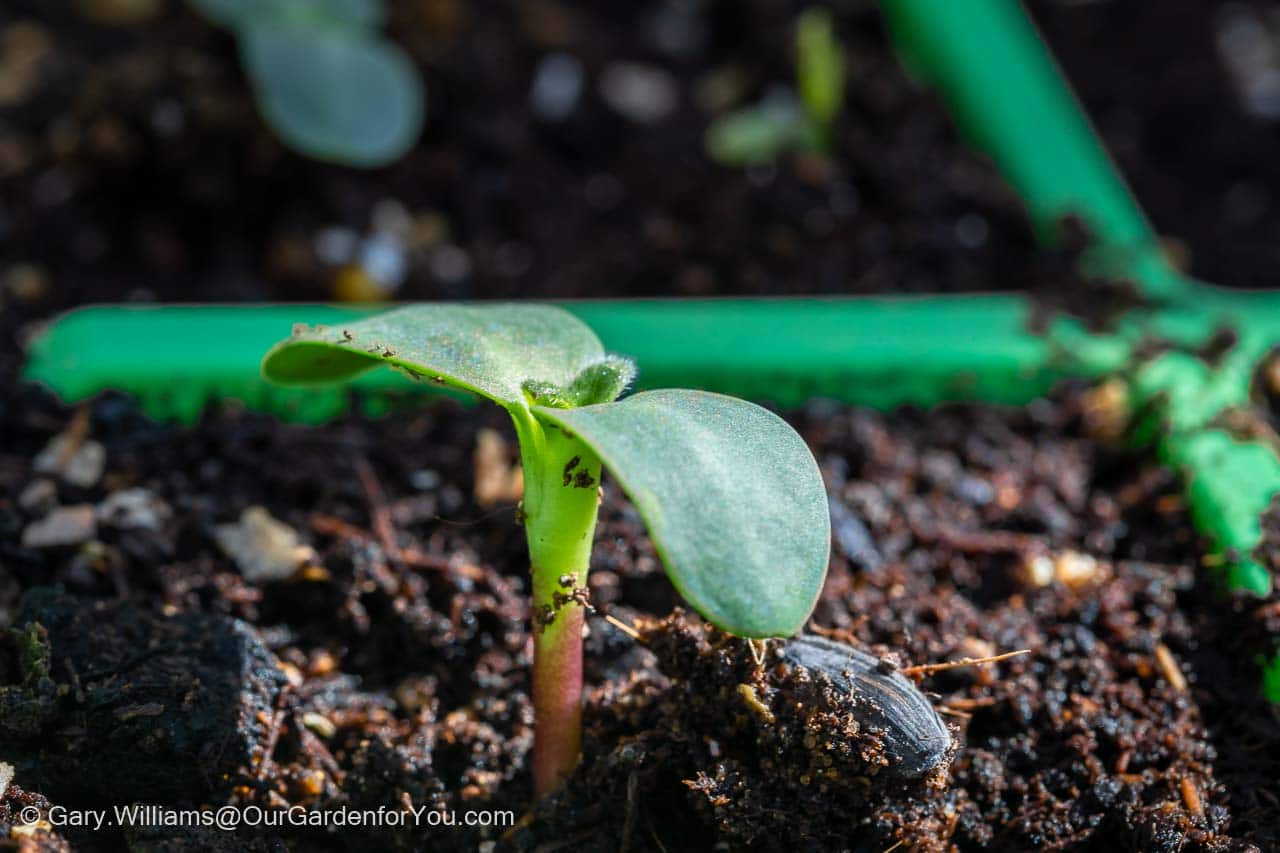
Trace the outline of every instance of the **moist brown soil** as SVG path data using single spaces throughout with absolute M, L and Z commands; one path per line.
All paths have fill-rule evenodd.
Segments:
M 1254 62 L 1246 73 L 1236 74 L 1230 65 L 1258 57 L 1258 39 L 1272 52 L 1280 41 L 1275 3 L 1270 0 L 1152 0 L 1148 2 L 1035 0 L 1028 4 L 1096 126 L 1158 231 L 1177 241 L 1193 275 L 1227 286 L 1270 287 L 1280 286 L 1280 165 L 1273 153 L 1280 142 L 1280 113 L 1273 93 L 1263 115 L 1249 108 L 1248 86 L 1265 86 L 1268 64 Z M 1252 48 L 1238 37 L 1228 47 L 1219 44 L 1233 21 L 1255 37 Z
M 45 511 L 17 505 L 35 477 L 31 458 L 75 416 L 24 385 L 0 399 L 0 703 L 0 756 L 18 768 L 14 786 L 0 796 L 0 825 L 32 797 L 68 807 L 124 803 L 400 808 L 409 803 L 437 810 L 507 809 L 524 819 L 515 831 L 439 827 L 381 833 L 280 829 L 243 837 L 213 830 L 64 831 L 59 837 L 79 849 L 271 846 L 330 848 L 474 849 L 484 839 L 517 849 L 889 849 L 1239 850 L 1280 845 L 1280 724 L 1259 697 L 1255 655 L 1280 626 L 1280 599 L 1222 598 L 1198 581 L 1196 538 L 1171 475 L 1132 456 L 1108 451 L 1084 432 L 1080 388 L 1015 411 L 973 405 L 887 415 L 818 402 L 789 416 L 816 453 L 832 500 L 834 548 L 829 576 L 811 626 L 902 666 L 1026 648 L 1032 653 L 991 666 L 938 672 L 920 682 L 950 723 L 957 747 L 944 771 L 909 783 L 875 771 L 881 754 L 875 733 L 851 725 L 849 699 L 809 672 L 781 666 L 776 645 L 760 666 L 747 646 L 683 614 L 633 508 L 607 477 L 590 590 L 594 604 L 642 630 L 641 645 L 597 616 L 589 620 L 585 761 L 561 793 L 536 805 L 530 798 L 529 640 L 524 547 L 512 505 L 481 506 L 471 497 L 477 429 L 499 430 L 514 461 L 514 439 L 498 411 L 446 403 L 373 421 L 353 417 L 310 429 L 227 408 L 186 429 L 151 423 L 122 398 L 104 397 L 89 408 L 88 437 L 106 448 L 106 472 L 90 487 L 54 482 L 57 505 L 95 504 L 129 489 L 145 489 L 170 511 L 104 517 L 90 546 L 24 548 L 22 532 Z M 257 503 L 296 529 L 318 552 L 310 567 L 283 581 L 249 583 L 215 543 L 214 529 Z
M 261 124 L 237 62 L 233 39 L 175 0 L 139 26 L 106 26 L 77 11 L 117 1 L 9 0 L 0 30 L 0 56 L 12 64 L 13 93 L 0 92 L 0 266 L 31 264 L 44 278 L 52 307 L 128 298 L 174 300 L 328 299 L 340 267 L 316 249 L 324 228 L 344 228 L 354 240 L 391 228 L 390 220 L 411 217 L 402 298 L 571 297 L 1031 289 L 1042 278 L 1034 240 L 1019 203 L 988 163 L 962 146 L 938 100 L 906 77 L 887 43 L 875 0 L 836 4 L 840 37 L 848 55 L 848 96 L 830 157 L 786 158 L 775 167 L 746 170 L 715 165 L 705 155 L 701 138 L 712 117 L 792 82 L 791 24 L 804 3 L 722 0 L 705 4 L 504 2 L 476 6 L 454 0 L 393 1 L 390 33 L 421 66 L 428 88 L 428 122 L 420 144 L 395 166 L 369 173 L 311 162 L 282 148 Z M 610 107 L 599 87 L 608 70 L 627 72 L 626 62 L 657 72 L 676 95 L 671 111 L 652 123 L 634 122 Z M 531 106 L 530 87 L 542 60 L 557 51 L 578 58 L 586 74 L 581 96 L 563 120 L 540 119 Z M 28 297 L 39 289 L 25 273 L 17 289 Z

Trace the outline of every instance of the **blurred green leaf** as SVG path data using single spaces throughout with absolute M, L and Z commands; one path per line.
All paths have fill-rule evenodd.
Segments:
M 284 142 L 308 156 L 355 166 L 378 167 L 396 159 L 412 146 L 421 131 L 425 112 L 425 95 L 418 73 L 404 52 L 394 45 L 371 36 L 342 30 L 291 25 L 256 25 L 241 30 L 241 47 L 245 64 L 254 82 L 261 112 Z
M 386 9 L 383 0 L 189 0 L 215 23 L 234 29 L 261 23 L 279 23 L 283 22 L 322 25 L 373 30 L 382 26 L 386 18 Z
M 839 114 L 844 98 L 845 59 L 842 50 L 835 36 L 831 13 L 826 8 L 812 7 L 802 12 L 796 24 L 797 84 L 800 98 L 810 116 L 818 126 L 825 127 L 831 124 Z
M 814 135 L 813 127 L 790 93 L 775 93 L 758 103 L 732 112 L 713 121 L 705 135 L 705 146 L 710 157 L 723 165 L 732 166 L 761 165 L 772 162 L 788 152 L 808 146 Z

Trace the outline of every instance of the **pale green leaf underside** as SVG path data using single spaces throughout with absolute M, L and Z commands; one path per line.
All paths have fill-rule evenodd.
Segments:
M 535 408 L 538 419 L 567 428 L 592 448 L 638 507 L 674 585 L 691 605 L 720 628 L 747 637 L 785 636 L 799 632 L 814 606 L 826 573 L 830 534 L 827 498 L 818 468 L 806 444 L 786 422 L 763 408 L 736 398 L 690 390 L 660 390 L 640 393 L 618 402 L 573 409 Z
M 522 386 L 529 381 L 550 382 L 567 387 L 583 368 L 599 362 L 604 356 L 602 345 L 591 329 L 563 309 L 545 305 L 494 303 L 474 306 L 451 304 L 407 306 L 351 323 L 306 330 L 276 345 L 264 358 L 262 369 L 267 379 L 286 385 L 314 385 L 346 380 L 381 364 L 407 369 L 428 381 L 440 378 L 452 385 L 478 393 L 510 409 L 528 407 Z

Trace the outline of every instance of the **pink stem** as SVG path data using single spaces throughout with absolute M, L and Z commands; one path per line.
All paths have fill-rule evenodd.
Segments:
M 563 607 L 556 615 L 555 621 L 544 629 L 535 628 L 535 653 L 533 679 L 533 696 L 535 711 L 535 733 L 533 771 L 536 796 L 541 797 L 555 790 L 578 764 L 581 747 L 582 692 L 583 678 L 582 634 L 584 612 L 582 607 L 571 604 Z

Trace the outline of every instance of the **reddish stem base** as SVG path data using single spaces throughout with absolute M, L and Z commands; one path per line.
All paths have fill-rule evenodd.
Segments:
M 572 771 L 578 763 L 581 747 L 582 690 L 583 678 L 582 636 L 584 612 L 580 606 L 569 605 L 562 608 L 551 625 L 535 635 L 535 653 L 533 677 L 533 695 L 535 711 L 535 735 L 533 769 L 535 794 L 540 797 L 554 791 Z

